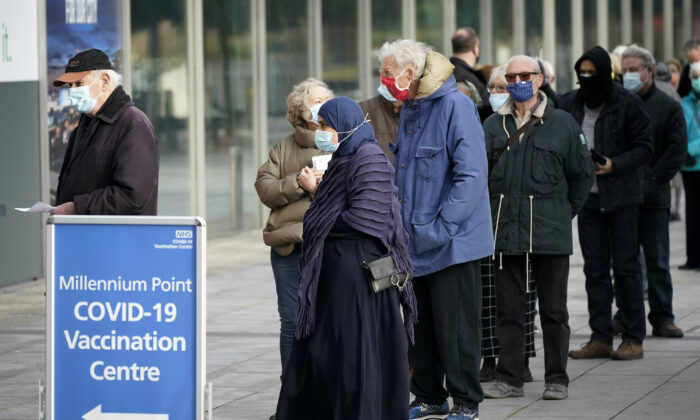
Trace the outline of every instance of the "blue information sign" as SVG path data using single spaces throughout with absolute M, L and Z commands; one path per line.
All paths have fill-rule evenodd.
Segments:
M 49 419 L 117 419 L 168 420 L 201 418 L 204 356 L 202 301 L 204 286 L 202 243 L 204 235 L 201 219 L 185 218 L 191 224 L 171 224 L 181 218 L 142 217 L 138 218 L 112 217 L 99 217 L 53 217 L 49 225 L 50 265 L 48 304 L 49 336 L 47 372 L 49 397 L 47 403 Z

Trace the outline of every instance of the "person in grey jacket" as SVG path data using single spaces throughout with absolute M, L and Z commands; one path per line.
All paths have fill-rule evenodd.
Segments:
M 585 203 L 593 180 L 593 166 L 581 129 L 569 113 L 547 107 L 547 95 L 539 89 L 543 81 L 537 61 L 527 56 L 514 56 L 509 60 L 505 76 L 510 97 L 484 124 L 487 157 L 490 164 L 489 187 L 495 243 L 494 251 L 497 312 L 497 336 L 501 347 L 496 373 L 496 382 L 483 390 L 487 399 L 523 396 L 522 375 L 525 351 L 525 326 L 526 296 L 533 287 L 537 286 L 545 352 L 545 399 L 562 399 L 568 396 L 567 356 L 570 333 L 568 322 L 567 293 L 570 255 L 573 251 L 571 221 Z
M 656 64 L 654 74 L 654 82 L 658 88 L 680 104 L 681 98 L 676 89 L 681 69 L 680 63 L 673 58 L 665 63 L 659 62 Z M 681 220 L 680 211 L 680 198 L 683 193 L 682 182 L 682 177 L 679 170 L 671 181 L 671 193 L 670 222 Z M 676 77 L 675 86 L 672 78 Z M 672 65 L 675 69 L 670 69 Z

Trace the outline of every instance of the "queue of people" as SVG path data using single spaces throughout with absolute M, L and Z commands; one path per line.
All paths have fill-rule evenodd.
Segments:
M 669 224 L 673 219 L 671 194 L 680 170 L 685 188 L 687 261 L 680 269 L 700 270 L 700 222 L 694 217 L 700 204 L 700 40 L 686 45 L 687 67 L 674 60 L 658 64 L 646 49 L 636 46 L 621 47 L 619 60 L 598 45 L 585 52 L 574 65 L 579 88 L 559 96 L 550 62 L 518 54 L 485 75 L 476 67 L 481 44 L 473 28 L 459 28 L 452 38 L 454 56 L 448 59 L 425 44 L 407 39 L 384 43 L 379 54 L 381 83 L 376 96 L 358 104 L 346 97 L 336 98 L 323 82 L 310 78 L 295 87 L 288 100 L 290 121 L 296 132 L 278 141 L 258 173 L 256 190 L 271 212 L 265 232 L 278 293 L 282 383 L 275 419 L 477 419 L 482 398 L 523 397 L 523 384 L 532 380 L 528 360 L 534 356 L 535 313 L 539 313 L 544 347 L 544 400 L 560 400 L 568 397 L 567 359 L 607 358 L 627 360 L 643 358 L 646 332 L 645 287 L 647 283 L 651 335 L 679 339 L 684 333 L 674 322 L 670 265 Z M 583 256 L 591 338 L 579 349 L 569 350 L 570 333 L 567 294 L 575 217 Z M 616 335 L 622 336 L 617 349 L 613 345 Z M 672 96 L 677 87 L 681 102 Z

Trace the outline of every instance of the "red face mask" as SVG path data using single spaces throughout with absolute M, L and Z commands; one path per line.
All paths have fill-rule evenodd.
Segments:
M 391 78 L 383 76 L 381 78 L 381 83 L 386 87 L 389 92 L 396 100 L 401 101 L 405 101 L 409 99 L 409 87 L 403 88 L 399 88 L 397 84 L 396 80 L 406 69 L 405 67 L 395 78 Z

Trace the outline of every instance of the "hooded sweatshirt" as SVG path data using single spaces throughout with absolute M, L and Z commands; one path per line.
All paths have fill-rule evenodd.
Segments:
M 600 46 L 595 46 L 583 54 L 575 64 L 575 69 L 580 85 L 580 91 L 587 106 L 592 109 L 597 108 L 610 97 L 613 82 L 612 75 L 612 66 L 608 52 Z M 589 77 L 581 77 L 580 72 L 581 64 L 586 59 L 591 60 L 595 66 L 596 74 Z

